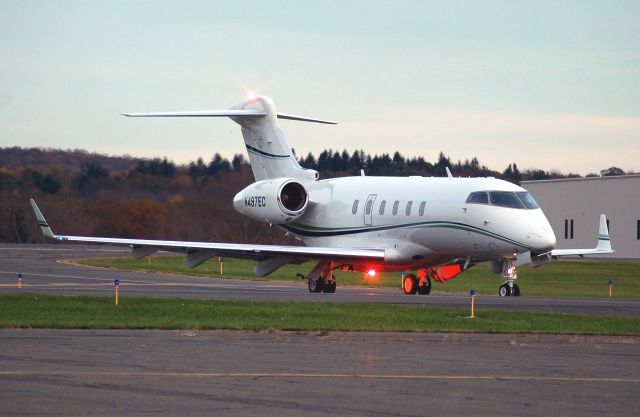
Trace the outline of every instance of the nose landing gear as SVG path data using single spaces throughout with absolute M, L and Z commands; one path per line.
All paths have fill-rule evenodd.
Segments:
M 499 288 L 498 293 L 500 297 L 511 296 L 520 296 L 520 290 L 518 285 L 514 282 L 517 278 L 517 268 L 513 260 L 509 259 L 504 259 L 502 266 L 502 276 L 505 280 L 503 284 Z

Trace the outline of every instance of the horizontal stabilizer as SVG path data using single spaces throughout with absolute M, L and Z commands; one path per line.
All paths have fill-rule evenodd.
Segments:
M 122 113 L 123 116 L 132 117 L 262 117 L 266 115 L 266 112 L 240 109 L 242 110 L 236 110 L 190 111 L 168 112 L 133 113 Z
M 280 119 L 282 119 L 300 121 L 327 124 L 337 124 L 337 122 L 318 119 L 306 117 L 287 114 L 278 112 L 276 116 Z
M 122 113 L 123 116 L 130 117 L 262 117 L 266 116 L 266 112 L 254 110 L 237 109 L 239 110 L 229 109 L 231 110 L 215 110 L 193 111 L 163 112 L 131 113 Z M 300 121 L 327 124 L 337 124 L 337 122 L 330 121 L 282 113 L 278 113 L 277 116 L 280 119 Z

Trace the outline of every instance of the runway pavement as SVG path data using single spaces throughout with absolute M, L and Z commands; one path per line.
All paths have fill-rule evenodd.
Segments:
M 43 245 L 22 245 L 0 244 L 0 293 L 30 292 L 73 295 L 86 294 L 113 295 L 113 283 L 116 278 L 121 282 L 120 295 L 221 299 L 335 302 L 348 302 L 410 304 L 437 306 L 468 307 L 469 301 L 466 295 L 433 292 L 430 296 L 405 296 L 400 289 L 351 287 L 338 287 L 336 294 L 312 294 L 307 291 L 305 283 L 273 281 L 221 279 L 118 271 L 66 264 L 60 260 L 92 257 L 125 256 L 130 252 L 125 248 L 100 246 L 63 244 Z M 585 299 L 518 297 L 501 298 L 493 295 L 477 295 L 476 308 L 493 308 L 511 310 L 547 311 L 604 315 L 640 316 L 640 300 L 616 299 Z M 23 273 L 23 289 L 17 289 L 17 273 Z
M 0 416 L 99 416 L 103 415 L 154 416 L 234 415 L 241 416 L 400 416 L 472 415 L 478 417 L 502 415 L 536 416 L 553 415 L 566 417 L 600 415 L 633 416 L 640 410 L 640 338 L 631 337 L 453 334 L 371 333 L 322 333 L 199 331 L 149 331 L 33 330 L 1 329 L 0 334 Z

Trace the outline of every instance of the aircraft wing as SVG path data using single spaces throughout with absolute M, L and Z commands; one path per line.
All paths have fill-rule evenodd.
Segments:
M 591 249 L 555 249 L 551 251 L 551 257 L 578 256 L 604 254 L 610 254 L 615 252 L 612 248 L 605 214 L 601 214 L 599 223 L 598 238 L 596 247 Z
M 184 253 L 188 256 L 183 260 L 186 266 L 195 267 L 212 257 L 217 256 L 246 259 L 252 259 L 263 263 L 262 267 L 258 267 L 253 271 L 260 275 L 265 275 L 287 263 L 301 263 L 308 260 L 360 260 L 383 261 L 385 254 L 384 249 L 315 247 L 272 245 L 220 243 L 154 240 L 55 235 L 34 200 L 29 199 L 43 233 L 47 237 L 60 241 L 95 243 L 128 246 L 132 249 L 132 256 L 138 259 L 152 254 L 159 250 Z

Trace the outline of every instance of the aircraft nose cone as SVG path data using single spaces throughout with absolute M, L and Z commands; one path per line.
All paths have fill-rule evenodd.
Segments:
M 556 244 L 556 238 L 552 228 L 547 219 L 543 218 L 540 222 L 539 226 L 534 234 L 536 237 L 536 248 L 542 251 L 549 250 L 553 249 Z
M 543 244 L 545 249 L 549 249 L 550 250 L 554 248 L 555 248 L 556 243 L 556 239 L 555 235 L 552 230 L 551 230 L 549 234 L 543 239 L 541 243 Z
M 530 222 L 527 234 L 526 235 L 531 249 L 537 252 L 547 252 L 555 248 L 556 242 L 556 238 L 552 228 L 545 216 L 543 214 Z

